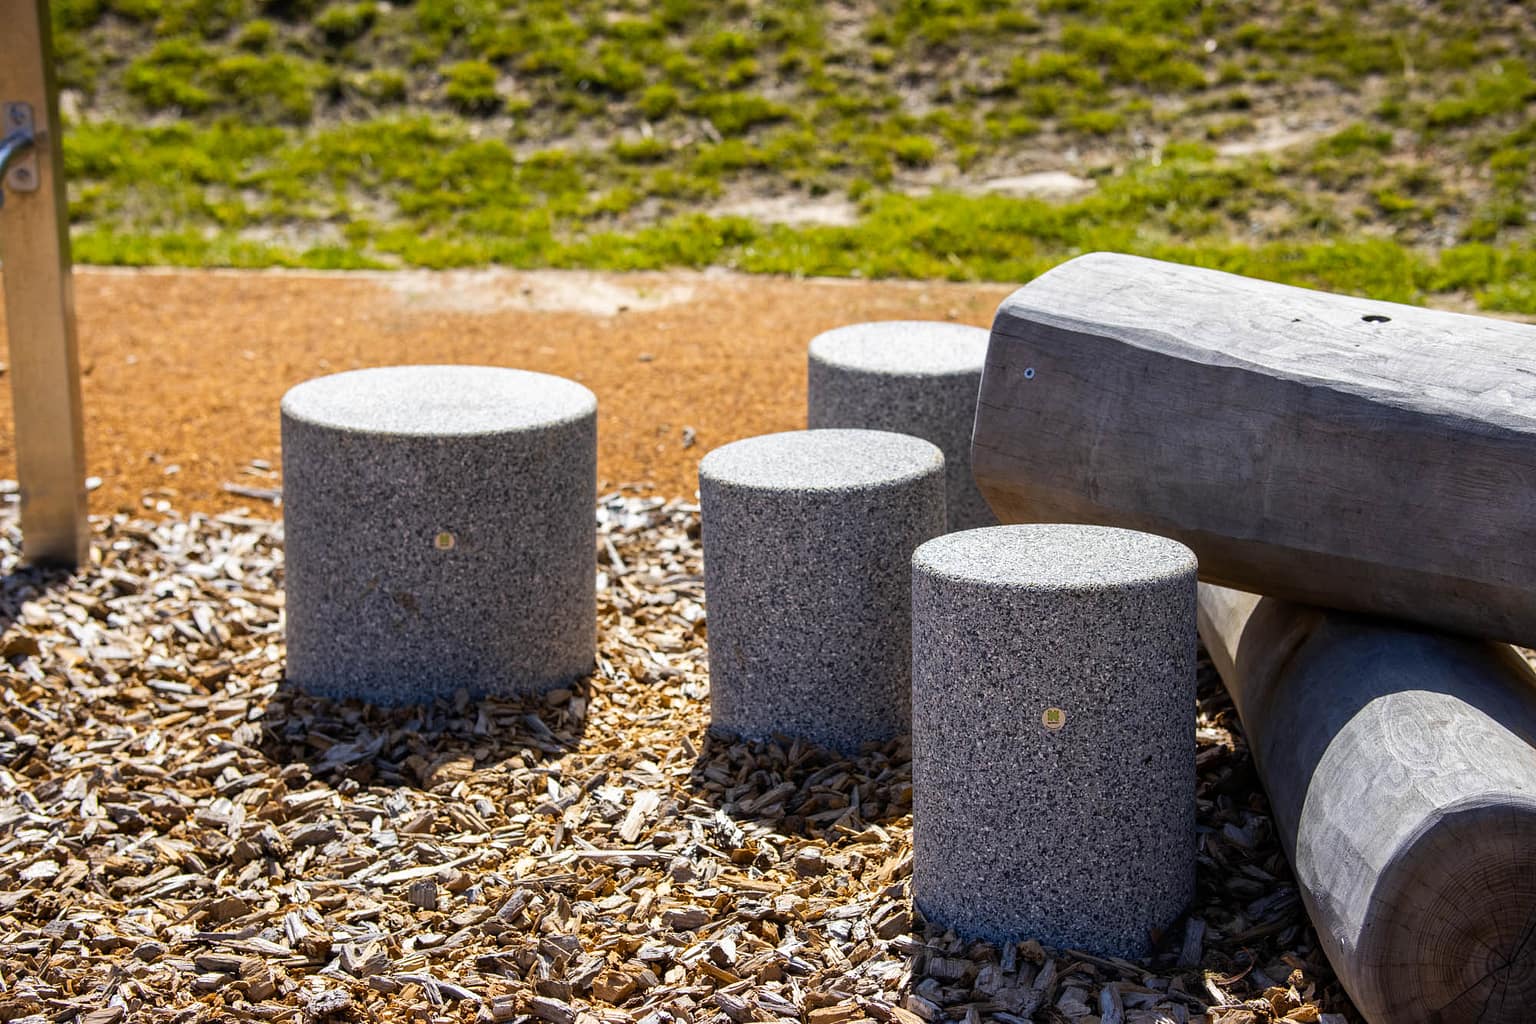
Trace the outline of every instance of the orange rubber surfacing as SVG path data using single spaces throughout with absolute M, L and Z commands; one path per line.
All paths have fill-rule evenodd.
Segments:
M 82 364 L 88 468 L 103 484 L 90 496 L 93 513 L 139 508 L 142 494 L 156 490 L 179 511 L 271 508 L 262 501 L 224 492 L 225 482 L 261 489 L 279 486 L 279 400 L 288 387 L 314 376 L 367 366 L 415 363 L 480 363 L 524 368 L 566 376 L 590 387 L 599 397 L 599 488 L 631 483 L 663 496 L 693 496 L 697 462 L 708 449 L 742 437 L 805 426 L 806 345 L 820 330 L 869 319 L 934 319 L 986 325 L 1010 286 L 752 277 L 715 272 L 616 274 L 490 271 L 339 274 L 335 273 L 80 269 L 74 281 Z M 9 379 L 0 397 L 0 477 L 16 476 Z M 249 471 L 254 459 L 272 464 L 271 475 Z

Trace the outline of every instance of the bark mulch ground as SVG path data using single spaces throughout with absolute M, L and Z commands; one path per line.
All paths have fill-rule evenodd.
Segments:
M 1228 699 L 1206 663 L 1198 702 L 1200 865 L 1197 901 L 1148 962 L 1132 963 L 1025 943 L 967 943 L 921 922 L 910 902 L 911 785 L 908 747 L 900 741 L 848 759 L 797 743 L 724 743 L 708 738 L 706 627 L 696 505 L 620 493 L 601 502 L 600 649 L 597 672 L 580 686 L 529 702 L 456 700 L 423 709 L 389 711 L 310 698 L 283 685 L 281 525 L 247 513 L 118 515 L 96 521 L 93 565 L 73 576 L 18 569 L 14 503 L 0 509 L 0 1020 L 536 1021 L 545 1024 L 744 1024 L 755 1021 L 1009 1024 L 1318 1021 L 1346 1008 L 1308 928 Z

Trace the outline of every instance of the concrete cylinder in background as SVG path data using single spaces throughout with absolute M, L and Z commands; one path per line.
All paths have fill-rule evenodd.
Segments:
M 978 391 L 990 333 L 983 328 L 937 321 L 886 321 L 855 324 L 823 332 L 809 343 L 808 424 L 810 428 L 862 428 L 906 433 L 930 441 L 940 448 L 946 460 L 947 527 L 950 531 L 997 524 L 997 520 L 978 491 L 971 473 L 971 443 Z
M 915 547 L 944 530 L 944 457 L 936 446 L 911 436 L 867 430 L 812 430 L 751 437 L 711 451 L 699 464 L 706 594 L 708 603 L 712 730 L 728 735 L 762 739 L 781 733 L 845 752 L 907 732 L 910 716 L 910 559 Z
M 424 702 L 464 689 L 474 696 L 527 694 L 572 681 L 590 671 L 595 655 L 595 547 L 596 399 L 588 389 L 560 377 L 511 369 L 474 366 L 407 366 L 359 370 L 313 379 L 289 390 L 281 406 L 286 561 L 287 677 L 311 693 L 388 705 Z
M 1127 958 L 1147 955 L 1152 930 L 1170 926 L 1194 895 L 1196 849 L 1195 801 L 1196 558 L 1186 546 L 1164 538 L 1119 529 L 1071 525 L 1020 525 L 961 531 L 925 543 L 913 557 L 913 701 L 914 901 L 924 917 L 965 935 L 999 941 L 1033 938 L 1047 945 Z

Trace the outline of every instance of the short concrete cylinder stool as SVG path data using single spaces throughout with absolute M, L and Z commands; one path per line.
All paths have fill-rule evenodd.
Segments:
M 810 428 L 865 428 L 910 434 L 931 441 L 943 451 L 946 461 L 947 529 L 953 531 L 998 523 L 976 486 L 971 473 L 970 449 L 980 381 L 990 332 L 973 326 L 931 321 L 888 321 L 856 324 L 831 330 L 815 337 L 809 345 L 808 424 Z
M 550 375 L 503 368 L 460 366 L 410 366 L 359 370 L 310 380 L 291 389 L 282 401 L 288 680 L 311 692 L 390 705 L 424 702 L 465 689 L 473 696 L 509 696 L 541 691 L 583 676 L 593 664 L 595 649 L 595 396 L 585 387 Z
M 912 550 L 944 528 L 943 456 L 936 446 L 910 436 L 865 430 L 821 430 L 774 434 L 741 440 L 712 451 L 699 463 L 713 730 L 728 735 L 765 739 L 779 732 L 851 754 L 867 741 L 882 741 L 907 732 L 910 720 L 910 579 Z
M 1129 958 L 1148 954 L 1151 930 L 1168 927 L 1193 897 L 1195 874 L 1195 742 L 1196 560 L 1189 548 L 1166 538 L 1111 528 L 1063 525 L 1018 525 L 966 531 L 931 540 L 913 554 L 913 697 L 914 901 L 926 918 L 968 936 L 1000 941 L 1033 938 L 1051 946 Z

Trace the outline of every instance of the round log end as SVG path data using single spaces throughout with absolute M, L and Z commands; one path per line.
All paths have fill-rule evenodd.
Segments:
M 1526 801 L 1503 796 L 1496 801 L 1470 799 L 1452 805 L 1403 846 L 1384 871 L 1372 899 L 1362 936 L 1354 994 L 1362 1009 L 1380 1007 L 1379 1015 L 1366 1011 L 1373 1020 L 1435 1024 L 1514 1024 L 1528 1020 L 1536 1001 L 1536 798 Z

